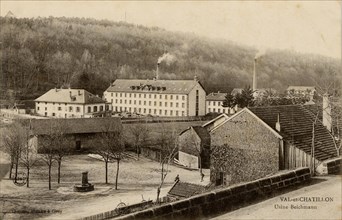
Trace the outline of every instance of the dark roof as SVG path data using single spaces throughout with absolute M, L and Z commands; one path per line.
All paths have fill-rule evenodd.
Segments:
M 228 93 L 223 93 L 217 92 L 219 93 L 210 93 L 210 94 L 206 96 L 206 101 L 224 101 L 227 94 Z
M 46 102 L 67 103 L 88 104 L 101 103 L 107 103 L 99 97 L 94 95 L 87 91 L 83 89 L 52 89 L 47 92 L 35 100 L 37 102 Z
M 210 146 L 210 138 L 211 138 L 209 133 L 207 129 L 201 126 L 192 126 L 192 127 L 199 137 L 201 139 L 203 146 Z
M 203 87 L 200 82 L 196 80 L 149 80 L 127 79 L 116 79 L 112 84 L 106 91 L 109 92 L 126 92 L 145 93 L 168 94 L 189 94 L 192 89 L 199 83 L 203 89 Z
M 204 190 L 205 192 L 205 186 L 194 184 L 179 181 L 175 183 L 168 193 L 168 196 L 173 196 L 183 198 L 191 197 L 191 196 L 202 193 Z
M 312 130 L 313 123 L 315 119 L 314 108 L 313 106 L 291 105 L 282 106 L 260 107 L 250 108 L 250 110 L 262 120 L 275 130 L 275 125 L 277 121 L 278 113 L 280 117 L 280 130 L 279 134 L 287 141 L 294 143 L 296 147 L 302 150 L 308 154 L 311 154 Z M 321 161 L 331 158 L 336 157 L 336 151 L 333 139 L 330 135 L 327 129 L 323 126 L 322 122 L 318 118 L 315 128 L 315 158 Z
M 31 123 L 31 127 L 32 135 L 47 135 L 57 129 L 62 128 L 66 134 L 70 134 L 93 133 L 99 133 L 109 131 L 122 131 L 122 126 L 120 118 L 112 117 L 104 118 L 78 118 L 56 119 L 33 119 L 31 120 L 25 119 L 26 123 Z

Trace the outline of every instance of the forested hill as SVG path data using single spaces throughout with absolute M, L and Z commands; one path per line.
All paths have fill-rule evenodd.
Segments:
M 159 69 L 161 79 L 192 79 L 196 74 L 208 92 L 217 91 L 228 91 L 235 87 L 243 87 L 252 83 L 253 59 L 257 51 L 252 48 L 240 46 L 226 41 L 213 40 L 189 34 L 172 32 L 157 28 L 149 28 L 121 22 L 101 21 L 92 19 L 70 18 L 48 18 L 26 19 L 6 18 L 0 17 L 1 34 L 1 95 L 7 91 L 14 91 L 25 96 L 37 96 L 52 88 L 70 85 L 73 88 L 84 88 L 91 92 L 101 95 L 108 86 L 110 82 L 118 78 L 129 78 L 152 79 L 155 75 L 156 66 L 158 58 L 167 52 L 174 57 L 166 62 L 162 62 Z M 272 87 L 280 90 L 284 89 L 289 85 L 314 85 L 313 80 L 319 82 L 322 76 L 326 77 L 341 73 L 341 65 L 339 60 L 313 55 L 296 54 L 286 51 L 268 51 L 257 63 L 258 87 Z

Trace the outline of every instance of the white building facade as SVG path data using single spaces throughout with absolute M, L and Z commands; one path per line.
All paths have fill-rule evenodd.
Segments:
M 236 110 L 232 108 L 227 107 L 223 107 L 223 104 L 225 100 L 227 93 L 222 93 L 218 92 L 216 93 L 210 93 L 206 98 L 206 113 L 218 113 L 233 114 L 237 111 Z
M 51 89 L 46 93 L 35 100 L 35 110 L 38 115 L 43 116 L 57 118 L 79 118 L 102 117 L 111 114 L 111 109 L 109 103 L 83 89 Z
M 105 100 L 111 103 L 114 112 L 119 112 L 138 113 L 144 115 L 177 117 L 178 116 L 200 116 L 205 115 L 205 99 L 206 93 L 199 81 L 195 80 L 140 80 L 118 79 L 111 84 L 111 85 L 104 93 Z

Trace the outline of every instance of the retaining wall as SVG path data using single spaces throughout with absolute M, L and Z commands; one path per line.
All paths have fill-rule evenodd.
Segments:
M 215 190 L 185 199 L 133 213 L 115 218 L 116 219 L 126 220 L 135 219 L 191 219 L 205 217 L 223 212 L 228 212 L 248 204 L 254 201 L 269 197 L 274 193 L 294 185 L 298 185 L 306 181 L 310 180 L 311 177 L 309 168 L 300 168 L 295 170 L 286 172 L 265 178 L 260 179 L 242 184 Z
M 341 170 L 342 158 L 335 158 L 337 159 L 333 159 L 326 162 L 327 166 L 328 174 L 342 174 Z

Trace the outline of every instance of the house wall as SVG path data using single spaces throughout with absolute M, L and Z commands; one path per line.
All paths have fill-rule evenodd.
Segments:
M 137 113 L 145 115 L 172 116 L 187 116 L 187 94 L 161 94 L 154 92 L 116 92 L 109 92 L 105 91 L 104 96 L 107 101 L 111 103 L 113 111 L 118 112 L 122 112 Z
M 238 108 L 233 108 L 225 107 L 221 106 L 223 105 L 223 101 L 221 100 L 206 100 L 206 114 L 211 113 L 219 113 L 232 114 L 236 113 L 237 109 Z
M 179 158 L 179 162 L 183 165 L 188 166 L 186 167 L 197 169 L 199 168 L 199 164 L 198 157 L 181 151 L 179 151 L 178 153 Z
M 246 111 L 236 116 L 211 132 L 211 149 L 212 153 L 211 158 L 211 181 L 216 182 L 222 172 L 228 185 L 240 182 L 253 180 L 277 172 L 279 169 L 279 144 L 280 140 L 262 123 L 255 117 Z
M 69 103 L 41 102 L 36 102 L 36 112 L 38 115 L 56 118 L 76 118 L 91 117 L 93 113 L 99 112 L 101 108 L 105 109 L 105 103 L 91 104 L 84 105 L 84 104 Z M 91 109 L 90 113 L 88 110 L 88 105 Z M 96 112 L 94 112 L 95 108 L 97 108 Z
M 286 142 L 285 151 L 285 168 L 288 169 L 293 169 L 303 167 L 311 167 L 311 162 L 312 158 L 311 155 L 310 155 L 299 149 L 294 145 L 290 143 Z M 316 159 L 315 160 L 315 167 L 317 167 L 321 162 Z
M 202 116 L 206 114 L 206 106 L 205 108 L 206 102 L 205 104 L 206 97 L 206 93 L 205 91 L 199 83 L 197 83 L 195 87 L 191 90 L 188 96 L 188 115 L 186 116 L 197 116 L 196 113 L 196 91 L 198 91 L 198 116 Z

